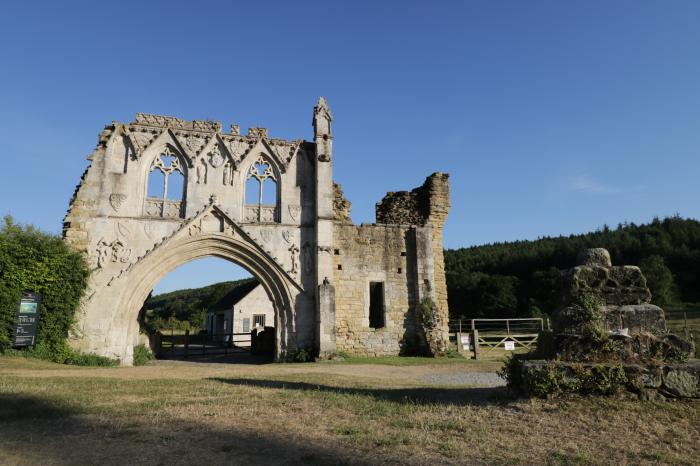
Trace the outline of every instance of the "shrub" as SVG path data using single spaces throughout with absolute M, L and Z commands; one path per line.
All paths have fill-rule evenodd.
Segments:
M 141 366 L 145 365 L 154 358 L 154 356 L 149 347 L 144 344 L 140 344 L 133 347 L 133 362 L 134 366 Z
M 311 348 L 300 348 L 293 354 L 291 358 L 293 362 L 313 362 L 313 354 Z
M 436 322 L 435 311 L 435 305 L 432 299 L 428 297 L 426 297 L 421 300 L 419 307 L 419 317 L 421 323 L 425 329 L 430 329 L 434 327 Z
M 574 301 L 572 306 L 575 312 L 573 316 L 572 316 L 575 323 L 580 324 L 592 323 L 599 324 L 603 318 L 603 308 L 605 304 L 602 298 L 594 294 L 585 292 L 579 294 Z
M 111 367 L 118 366 L 121 361 L 98 355 L 95 354 L 74 352 L 65 360 L 65 364 L 80 366 L 88 366 Z
M 39 309 L 40 319 L 37 337 L 38 346 L 32 350 L 46 359 L 59 361 L 67 357 L 66 342 L 70 329 L 74 322 L 74 315 L 86 287 L 89 271 L 81 255 L 68 247 L 60 237 L 44 233 L 32 227 L 15 224 L 10 216 L 6 216 L 0 231 L 0 351 L 9 348 L 14 327 L 17 308 L 23 292 L 31 291 L 41 293 L 42 299 Z

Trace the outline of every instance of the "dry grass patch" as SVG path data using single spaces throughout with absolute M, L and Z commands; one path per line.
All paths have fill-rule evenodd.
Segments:
M 14 362 L 6 373 L 0 364 L 0 453 L 3 464 L 300 464 L 548 464 L 627 464 L 662 463 L 693 464 L 700 455 L 700 418 L 698 402 L 642 402 L 608 399 L 590 399 L 514 401 L 506 398 L 502 389 L 432 387 L 412 380 L 411 371 L 426 370 L 419 367 L 402 367 L 405 377 L 350 376 L 325 365 L 273 365 L 258 368 L 177 366 L 178 371 L 189 371 L 200 376 L 172 378 L 170 371 L 153 371 L 150 377 L 131 378 L 133 370 L 114 369 L 86 370 L 66 378 L 61 371 L 52 371 L 36 378 L 36 368 L 30 366 L 25 377 Z M 463 364 L 457 362 L 452 370 L 463 371 Z

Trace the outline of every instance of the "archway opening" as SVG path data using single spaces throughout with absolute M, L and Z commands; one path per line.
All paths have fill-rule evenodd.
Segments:
M 182 264 L 161 278 L 144 303 L 139 314 L 139 323 L 142 333 L 148 334 L 152 350 L 158 359 L 185 360 L 199 362 L 249 362 L 260 363 L 270 361 L 274 355 L 276 323 L 275 307 L 260 279 L 246 269 L 229 260 L 213 257 L 205 257 Z

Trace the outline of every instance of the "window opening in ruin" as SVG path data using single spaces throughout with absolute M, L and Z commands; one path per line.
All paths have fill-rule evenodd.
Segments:
M 165 182 L 165 175 L 159 170 L 155 170 L 157 171 L 153 171 L 149 174 L 148 185 L 148 197 L 153 198 L 161 198 L 163 197 Z
M 261 205 L 268 206 L 275 206 L 277 202 L 277 184 L 273 178 L 267 178 L 262 181 L 262 188 Z
M 250 221 L 255 220 L 265 222 L 279 221 L 278 217 L 279 195 L 278 197 L 279 186 L 272 167 L 261 155 L 251 166 L 248 172 L 245 189 L 246 218 Z
M 372 328 L 383 328 L 385 325 L 384 292 L 384 282 L 370 282 L 369 287 L 370 300 L 369 313 L 369 326 Z
M 184 192 L 184 173 L 180 161 L 168 147 L 151 163 L 148 184 L 148 196 L 164 200 L 182 200 Z
M 338 270 L 342 270 L 342 264 L 338 264 L 337 268 Z
M 259 201 L 260 189 L 260 182 L 257 178 L 251 177 L 246 181 L 246 186 L 245 188 L 246 192 L 245 199 L 245 203 L 249 205 L 258 205 Z
M 402 273 L 402 268 L 399 267 L 397 270 L 397 273 L 400 274 Z
M 256 204 L 260 206 L 265 205 L 277 205 L 277 186 L 275 176 L 271 165 L 261 157 L 249 168 L 248 180 L 254 179 L 258 181 L 257 188 L 257 192 L 251 193 L 248 192 L 248 182 L 246 184 L 246 204 Z M 254 193 L 258 195 L 253 197 Z M 265 192 L 269 189 L 269 193 Z
M 340 250 L 338 249 L 334 249 L 334 254 L 336 255 L 340 255 Z

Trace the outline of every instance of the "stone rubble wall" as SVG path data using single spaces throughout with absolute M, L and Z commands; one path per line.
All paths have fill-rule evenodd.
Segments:
M 350 215 L 351 205 L 350 201 L 345 198 L 342 188 L 340 184 L 333 182 L 334 197 L 333 202 L 334 216 L 334 220 L 345 223 L 352 223 Z
M 334 230 L 334 250 L 330 252 L 333 256 L 336 318 L 336 350 L 355 355 L 370 356 L 399 355 L 407 338 L 415 338 L 416 333 L 415 316 L 413 309 L 416 304 L 412 298 L 413 283 L 407 274 L 406 241 L 406 228 L 400 226 L 378 225 L 363 225 L 359 226 L 336 224 Z M 385 327 L 380 329 L 369 328 L 369 282 L 385 282 Z

